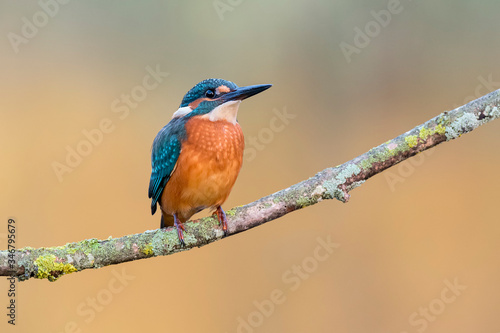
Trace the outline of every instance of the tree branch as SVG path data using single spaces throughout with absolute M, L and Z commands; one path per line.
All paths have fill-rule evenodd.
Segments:
M 335 198 L 346 203 L 350 197 L 349 192 L 363 183 L 369 178 L 406 159 L 443 142 L 455 139 L 500 116 L 500 89 L 451 111 L 447 111 L 403 134 L 339 166 L 321 171 L 314 176 L 290 187 L 246 205 L 234 208 L 226 212 L 228 219 L 228 236 L 247 230 L 283 216 L 293 211 L 315 204 L 323 200 Z M 57 247 L 35 249 L 28 247 L 13 251 L 0 251 L 0 276 L 16 276 L 22 281 L 31 277 L 48 279 L 52 282 L 63 275 L 91 268 L 98 268 L 119 263 L 156 256 L 167 255 L 212 243 L 222 238 L 223 234 L 215 217 L 207 217 L 202 219 L 185 223 L 185 247 L 180 246 L 175 228 L 152 230 L 137 234 L 103 240 L 90 239 Z

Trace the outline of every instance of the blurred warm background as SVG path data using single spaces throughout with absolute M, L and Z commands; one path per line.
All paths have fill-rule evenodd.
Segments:
M 0 194 L 0 248 L 6 249 L 6 218 L 15 217 L 18 223 L 18 247 L 54 246 L 84 239 L 121 236 L 159 227 L 159 215 L 151 216 L 147 191 L 150 172 L 150 146 L 158 130 L 168 122 L 187 90 L 204 78 L 221 77 L 241 85 L 273 83 L 273 88 L 241 104 L 239 119 L 253 154 L 248 156 L 225 209 L 245 204 L 311 176 L 326 167 L 338 165 L 448 109 L 500 87 L 499 55 L 500 39 L 497 1 L 334 1 L 89 1 L 30 1 L 5 1 L 0 4 L 0 92 L 1 189 Z M 202 248 L 166 257 L 159 257 L 65 276 L 55 283 L 35 279 L 18 284 L 18 315 L 15 329 L 6 323 L 7 281 L 0 280 L 1 332 L 396 332 L 499 332 L 500 281 L 498 205 L 500 182 L 500 120 L 382 173 L 352 192 L 351 203 L 324 202 L 252 230 Z M 98 128 L 103 120 L 113 128 L 97 144 L 85 147 L 85 132 Z M 340 244 L 321 262 L 313 255 L 321 240 Z M 68 150 L 79 148 L 87 153 L 70 168 L 66 161 Z M 144 90 L 143 78 L 152 70 L 159 72 L 155 89 Z M 58 179 L 53 163 L 68 166 Z M 271 305 L 275 295 L 280 294 L 279 303 Z

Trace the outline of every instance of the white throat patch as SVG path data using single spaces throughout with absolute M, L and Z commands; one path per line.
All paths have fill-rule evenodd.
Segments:
M 210 112 L 202 116 L 203 117 L 210 120 L 210 121 L 214 121 L 225 120 L 233 124 L 236 124 L 237 114 L 239 106 L 242 101 L 238 100 L 236 101 L 232 101 L 226 102 L 219 106 L 215 108 Z
M 174 113 L 172 116 L 172 118 L 178 118 L 182 117 L 187 114 L 191 112 L 192 111 L 191 107 L 187 106 L 186 107 L 182 107 L 180 108 L 176 111 Z

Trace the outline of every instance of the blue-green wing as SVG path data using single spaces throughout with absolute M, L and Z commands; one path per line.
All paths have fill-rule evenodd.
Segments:
M 163 191 L 174 169 L 181 151 L 181 143 L 176 131 L 175 132 L 169 122 L 158 134 L 153 142 L 152 153 L 152 172 L 149 187 L 149 198 L 152 198 L 151 209 L 152 214 L 156 213 L 157 203 L 160 199 Z

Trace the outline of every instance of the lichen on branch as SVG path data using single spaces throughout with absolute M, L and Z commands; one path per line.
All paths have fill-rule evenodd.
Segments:
M 455 139 L 500 116 L 500 89 L 451 111 L 447 111 L 401 135 L 378 146 L 344 164 L 318 172 L 315 176 L 244 206 L 240 206 L 227 211 L 229 236 L 266 223 L 299 209 L 310 206 L 327 199 L 335 198 L 346 203 L 350 197 L 349 192 L 362 184 L 371 177 L 417 154 L 441 143 Z M 17 250 L 12 254 L 7 251 L 0 251 L 0 276 L 15 276 L 24 281 L 32 277 L 54 281 L 64 275 L 92 268 L 97 268 L 155 256 L 167 255 L 205 245 L 221 239 L 223 235 L 216 218 L 212 216 L 185 223 L 185 247 L 180 246 L 175 228 L 149 230 L 142 233 L 104 240 L 90 239 L 55 247 L 35 249 L 28 247 Z M 12 269 L 8 259 L 14 259 L 15 264 Z

